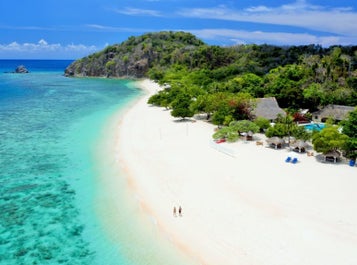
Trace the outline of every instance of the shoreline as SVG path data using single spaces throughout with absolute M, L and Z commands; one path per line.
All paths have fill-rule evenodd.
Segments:
M 160 233 L 159 229 L 154 217 L 141 201 L 140 193 L 135 189 L 135 185 L 125 173 L 123 167 L 119 166 L 118 161 L 120 158 L 118 151 L 118 139 L 117 135 L 118 131 L 126 114 L 144 97 L 144 93 L 126 103 L 124 107 L 114 113 L 106 122 L 98 139 L 94 152 L 94 156 L 96 177 L 96 186 L 92 207 L 100 228 L 107 239 L 113 255 L 121 259 L 108 260 L 109 264 L 118 264 L 118 262 L 122 262 L 126 264 L 145 264 L 149 265 L 166 264 L 178 265 L 185 264 L 191 264 L 187 257 L 178 251 L 173 245 L 171 241 L 164 233 Z M 127 85 L 131 88 L 139 89 L 134 81 Z M 155 238 L 155 242 L 151 242 L 151 238 Z
M 312 264 L 316 265 L 349 264 L 357 263 L 355 248 L 357 244 L 357 207 L 355 203 L 357 195 L 354 189 L 357 185 L 356 170 L 345 165 L 322 164 L 304 154 L 296 154 L 299 159 L 297 164 L 285 163 L 288 152 L 284 150 L 275 150 L 257 145 L 253 142 L 240 141 L 232 144 L 223 143 L 219 146 L 234 152 L 234 158 L 211 147 L 214 126 L 203 121 L 189 122 L 179 122 L 165 109 L 150 106 L 146 104 L 148 97 L 160 88 L 157 84 L 149 80 L 136 81 L 136 86 L 147 92 L 125 112 L 118 126 L 116 148 L 116 159 L 132 192 L 136 196 L 143 214 L 150 216 L 162 235 L 168 238 L 182 252 L 189 256 L 196 264 Z M 174 206 L 183 208 L 183 217 L 173 217 L 172 210 Z

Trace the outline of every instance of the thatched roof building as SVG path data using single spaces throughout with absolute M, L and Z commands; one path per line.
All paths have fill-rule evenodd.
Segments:
M 305 141 L 301 140 L 300 140 L 293 142 L 291 145 L 291 146 L 293 149 L 293 150 L 302 153 L 300 152 L 305 152 L 307 147 L 308 147 L 308 145 Z
M 325 154 L 324 153 L 324 157 L 325 161 L 330 161 L 336 163 L 340 157 L 341 155 L 341 153 L 335 150 L 333 150 L 329 152 Z
M 273 121 L 277 118 L 278 114 L 281 114 L 282 116 L 286 116 L 286 114 L 284 110 L 279 107 L 278 103 L 275 98 L 276 97 L 270 97 L 268 98 L 260 98 L 256 99 L 256 106 L 254 110 L 253 109 L 253 114 L 257 117 L 262 117 L 267 119 L 271 121 Z
M 341 121 L 347 118 L 349 112 L 353 111 L 356 108 L 348 106 L 338 105 L 329 104 L 322 109 L 313 113 L 312 112 L 313 120 L 316 121 L 320 122 L 325 122 L 328 118 L 332 118 L 336 121 Z
M 285 143 L 285 141 L 281 138 L 275 136 L 273 137 L 272 137 L 266 140 L 270 147 L 272 147 L 276 149 L 281 148 L 282 148 Z

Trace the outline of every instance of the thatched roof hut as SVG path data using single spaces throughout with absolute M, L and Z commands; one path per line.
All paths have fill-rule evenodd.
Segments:
M 286 116 L 286 114 L 284 110 L 279 107 L 278 103 L 275 98 L 276 97 L 270 97 L 268 98 L 260 98 L 256 99 L 256 106 L 254 110 L 253 109 L 253 114 L 257 117 L 262 117 L 267 119 L 271 121 L 273 121 L 277 119 L 278 114 L 281 114 L 282 116 Z
M 325 160 L 326 161 L 330 161 L 336 163 L 340 157 L 341 155 L 341 153 L 335 150 L 333 150 L 323 155 Z
M 353 111 L 354 107 L 339 105 L 337 105 L 329 104 L 322 109 L 313 113 L 312 112 L 313 120 L 323 122 L 330 118 L 334 119 L 336 121 L 341 121 L 347 118 L 349 112 Z
M 293 150 L 302 153 L 300 152 L 305 152 L 307 147 L 308 147 L 308 145 L 305 141 L 301 140 L 299 140 L 294 142 L 290 145 L 293 149 Z
M 272 137 L 266 140 L 269 145 L 270 146 L 276 148 L 274 149 L 282 148 L 285 143 L 285 141 L 281 138 L 274 136 L 276 137 Z

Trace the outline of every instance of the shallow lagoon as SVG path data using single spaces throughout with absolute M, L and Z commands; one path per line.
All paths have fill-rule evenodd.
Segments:
M 25 66 L 32 72 L 28 74 L 8 74 L 2 73 L 16 67 L 20 62 L 0 61 L 0 213 L 0 264 L 166 264 L 180 264 L 175 248 L 165 248 L 157 242 L 160 237 L 151 218 L 137 218 L 140 214 L 134 199 L 130 203 L 126 200 L 133 197 L 125 188 L 125 179 L 118 181 L 123 187 L 110 194 L 99 185 L 101 177 L 105 176 L 109 178 L 120 174 L 115 167 L 111 167 L 105 158 L 106 150 L 102 138 L 111 136 L 103 133 L 112 116 L 138 97 L 141 93 L 127 80 L 88 79 L 70 79 L 62 76 L 63 70 L 68 61 L 25 61 Z M 114 201 L 123 203 L 119 211 L 104 202 Z
M 94 80 L 77 80 L 64 78 L 59 71 L 39 71 L 28 74 L 1 74 L 0 127 L 1 140 L 0 147 L 1 184 L 0 211 L 0 259 L 7 264 L 52 264 L 56 263 L 81 264 L 91 264 L 97 250 L 83 238 L 83 229 L 90 222 L 81 220 L 81 204 L 89 200 L 77 197 L 76 182 L 91 183 L 91 154 L 84 148 L 91 145 L 96 138 L 103 119 L 138 94 L 138 90 L 126 88 L 126 81 Z M 86 187 L 88 198 L 92 191 Z

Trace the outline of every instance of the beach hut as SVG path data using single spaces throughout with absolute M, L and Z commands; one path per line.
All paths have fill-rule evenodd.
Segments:
M 341 153 L 335 150 L 331 150 L 333 151 L 330 151 L 325 154 L 324 155 L 324 161 L 326 162 L 328 161 L 336 163 L 340 157 L 341 155 Z
M 312 114 L 313 120 L 317 122 L 325 122 L 328 118 L 332 118 L 336 121 L 341 121 L 347 118 L 349 112 L 353 111 L 355 107 L 341 105 L 337 105 L 329 104 L 322 109 L 313 113 Z
M 268 142 L 269 146 L 276 148 L 274 149 L 282 148 L 285 142 L 283 139 L 275 136 L 276 137 L 272 137 L 268 139 L 267 140 L 267 144 Z
M 301 140 L 297 140 L 299 141 L 294 141 L 296 142 L 291 143 L 291 147 L 292 147 L 294 151 L 301 153 L 306 151 L 306 149 L 308 146 L 308 145 L 305 141 Z
M 272 122 L 276 120 L 279 115 L 281 115 L 284 117 L 286 116 L 286 112 L 282 109 L 279 106 L 277 101 L 274 97 L 271 97 L 267 98 L 260 98 L 256 99 L 256 106 L 253 110 L 252 112 L 255 117 L 261 117 L 269 120 Z

